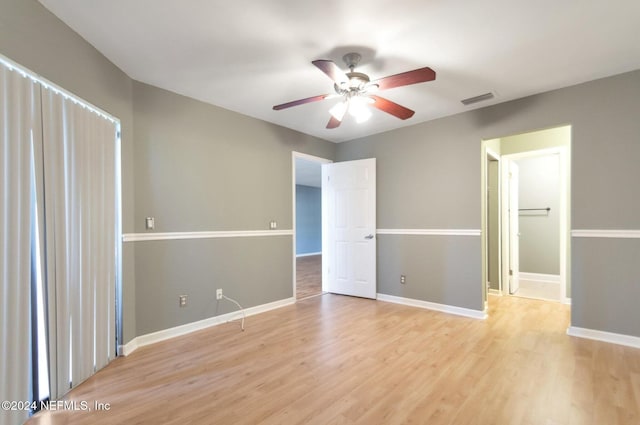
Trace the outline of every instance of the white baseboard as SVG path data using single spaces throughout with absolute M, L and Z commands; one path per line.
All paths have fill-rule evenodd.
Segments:
M 238 310 L 233 312 L 217 316 L 163 330 L 139 336 L 135 338 L 128 343 L 118 347 L 118 355 L 127 356 L 140 347 L 162 341 L 224 323 L 241 318 L 241 312 Z M 262 313 L 289 305 L 296 303 L 294 297 L 244 309 L 245 315 L 247 317 Z
M 378 293 L 377 296 L 378 300 L 427 309 L 462 316 L 478 319 L 487 319 L 487 312 L 476 310 L 453 306 L 441 304 L 425 301 L 401 297 Z
M 570 326 L 567 330 L 567 334 L 571 336 L 595 340 L 610 343 L 627 346 L 635 348 L 640 348 L 640 337 L 595 330 Z
M 560 283 L 560 275 L 544 274 L 536 273 L 520 272 L 519 275 L 520 279 L 534 281 L 542 281 L 547 282 Z
M 313 252 L 315 253 L 311 253 L 297 254 L 296 257 L 297 258 L 311 256 L 321 255 L 323 253 L 321 252 Z
M 488 293 L 490 295 L 501 296 L 505 295 L 499 290 L 489 288 Z M 561 304 L 571 305 L 571 298 L 566 297 L 562 297 Z
M 139 347 L 137 343 L 136 338 L 135 338 L 131 340 L 131 341 L 124 345 L 119 345 L 118 348 L 118 356 L 127 356 L 132 353 Z

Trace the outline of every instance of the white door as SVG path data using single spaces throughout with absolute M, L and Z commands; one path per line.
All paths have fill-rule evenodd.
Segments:
M 376 278 L 376 159 L 368 159 L 327 164 L 322 164 L 323 252 L 323 289 L 334 293 L 375 299 L 377 295 Z
M 509 294 L 515 294 L 519 288 L 519 205 L 518 199 L 519 195 L 518 183 L 519 185 L 519 168 L 515 162 L 509 160 Z

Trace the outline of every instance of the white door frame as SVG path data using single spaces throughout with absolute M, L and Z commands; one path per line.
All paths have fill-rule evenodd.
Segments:
M 489 290 L 488 286 L 489 266 L 489 236 L 488 234 L 489 224 L 488 201 L 487 203 L 488 189 L 489 171 L 487 164 L 490 160 L 494 160 L 498 162 L 498 208 L 499 214 L 501 214 L 502 196 L 501 192 L 502 182 L 501 173 L 502 165 L 501 156 L 486 146 L 484 158 L 484 169 L 482 177 L 483 211 L 484 211 L 483 222 L 483 243 L 485 250 L 483 281 L 483 288 L 485 307 L 487 302 Z M 501 294 L 502 282 L 502 241 L 500 236 L 502 235 L 502 221 L 501 216 L 498 222 L 498 268 L 499 272 L 498 281 L 498 293 Z
M 563 303 L 569 303 L 569 299 L 566 295 L 568 255 L 567 249 L 568 245 L 569 219 L 568 210 L 569 182 L 568 151 L 567 147 L 563 146 L 534 150 L 504 155 L 500 157 L 505 160 L 514 160 L 539 156 L 545 156 L 555 154 L 559 154 L 560 205 L 559 209 L 560 225 L 560 286 L 561 296 L 559 301 Z M 504 296 L 509 292 L 508 287 L 505 287 L 505 282 L 508 282 L 509 265 L 508 258 L 508 249 L 503 249 L 502 256 L 502 273 L 501 292 Z M 503 221 L 508 215 L 508 204 L 506 194 L 504 188 L 508 186 L 505 180 L 509 176 L 503 171 L 507 168 L 503 162 L 501 175 L 502 195 L 501 204 Z M 508 247 L 508 232 L 502 232 L 505 233 L 502 238 L 503 248 Z M 506 229 L 503 225 L 502 229 Z
M 293 297 L 297 302 L 296 292 L 297 288 L 296 263 L 296 187 L 296 159 L 300 158 L 309 161 L 316 162 L 320 164 L 327 163 L 332 163 L 333 161 L 328 159 L 307 154 L 294 151 L 292 151 L 292 216 L 293 238 L 293 251 L 292 256 L 293 280 L 292 284 L 293 292 Z M 322 283 L 322 290 L 325 291 L 325 280 L 323 272 Z M 320 238 L 324 239 L 323 234 Z M 324 234 L 324 229 L 322 231 Z
M 501 176 L 503 190 L 501 191 L 503 210 L 501 210 L 501 219 L 504 224 L 502 237 L 505 250 L 502 254 L 505 266 L 502 271 L 503 275 L 504 288 L 501 287 L 501 291 L 506 295 L 513 295 L 518 291 L 519 285 L 520 264 L 519 257 L 519 189 L 518 185 L 519 179 L 519 168 L 516 162 L 506 154 L 503 160 L 503 173 Z

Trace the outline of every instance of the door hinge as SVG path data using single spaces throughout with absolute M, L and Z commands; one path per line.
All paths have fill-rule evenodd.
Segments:
M 513 276 L 513 271 L 511 268 L 509 271 L 509 276 Z

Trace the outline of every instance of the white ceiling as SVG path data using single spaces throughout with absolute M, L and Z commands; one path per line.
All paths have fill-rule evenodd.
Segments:
M 640 1 L 636 0 L 402 0 L 328 0 L 315 2 L 299 0 L 243 0 L 223 1 L 201 0 L 39 0 L 50 10 L 134 79 L 247 115 L 335 142 L 361 137 L 525 96 L 640 68 Z M 338 100 L 327 100 L 274 112 L 272 105 L 332 92 L 332 81 L 310 63 L 315 59 L 332 59 L 342 68 L 342 55 L 356 50 L 364 57 L 358 70 L 374 79 L 427 66 L 436 71 L 437 81 L 383 91 L 378 94 L 416 111 L 412 118 L 403 121 L 377 110 L 368 122 L 360 124 L 347 120 L 337 130 L 324 129 L 329 117 L 328 110 Z M 459 100 L 490 91 L 496 92 L 496 99 L 467 108 Z

